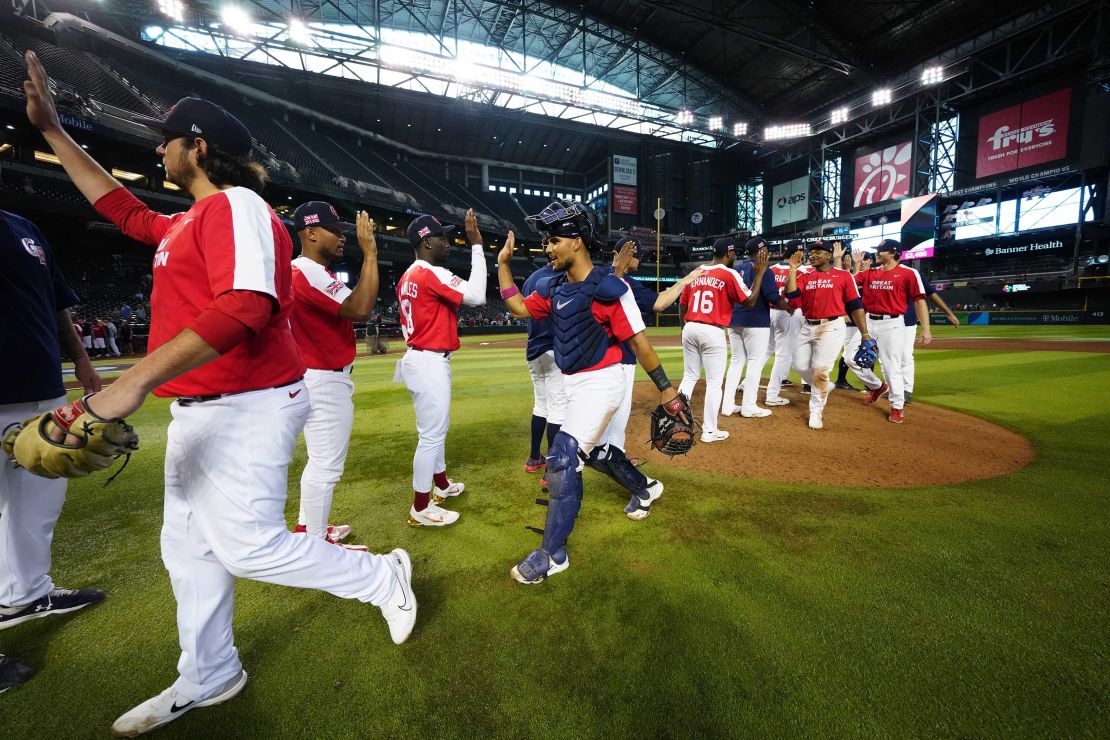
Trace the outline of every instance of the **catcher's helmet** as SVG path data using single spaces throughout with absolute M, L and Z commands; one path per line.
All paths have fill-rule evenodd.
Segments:
M 593 245 L 596 237 L 594 227 L 587 210 L 582 204 L 575 202 L 566 202 L 554 201 L 538 214 L 526 217 L 525 221 L 538 230 L 550 236 L 581 237 L 587 246 Z

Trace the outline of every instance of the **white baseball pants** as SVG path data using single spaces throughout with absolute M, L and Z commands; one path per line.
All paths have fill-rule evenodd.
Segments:
M 561 425 L 565 417 L 566 398 L 563 373 L 556 364 L 553 351 L 548 351 L 536 358 L 527 362 L 534 390 L 534 398 L 533 415 L 547 419 L 547 423 Z
M 737 329 L 732 328 L 728 330 L 729 345 L 732 353 L 724 385 L 723 411 L 727 416 L 735 412 L 735 397 L 743 375 L 741 408 L 753 408 L 757 405 L 759 385 L 764 367 L 766 364 L 771 328 L 742 327 Z
M 801 310 L 797 310 L 792 314 L 787 311 L 773 308 L 770 312 L 771 322 L 769 352 L 773 351 L 775 357 L 767 387 L 766 398 L 770 400 L 779 398 L 783 381 L 787 379 L 790 373 L 798 342 L 799 331 L 804 321 Z
M 904 327 L 903 346 L 903 360 L 902 364 L 904 388 L 905 392 L 913 392 L 915 376 L 915 365 L 914 352 L 917 333 L 917 325 Z
M 626 431 L 632 405 L 633 389 L 637 366 L 633 364 L 619 364 L 624 374 L 624 395 L 618 409 L 613 415 L 602 436 L 599 445 L 611 445 L 625 452 Z
M 43 478 L 16 466 L 0 453 L 0 606 L 23 606 L 44 596 L 55 588 L 50 576 L 53 530 L 62 510 L 68 480 Z M 67 399 L 62 397 L 36 402 L 0 405 L 0 433 L 11 424 L 19 423 L 64 405 Z
M 829 376 L 843 345 L 845 326 L 843 318 L 836 319 L 815 325 L 804 323 L 801 329 L 794 361 L 802 378 L 812 389 L 809 404 L 810 414 L 821 414 L 826 403 L 833 384 Z
M 862 341 L 862 334 L 854 324 L 848 325 L 846 321 L 846 326 L 844 339 L 843 358 L 846 364 L 856 377 L 860 379 L 870 391 L 881 387 L 882 381 L 875 372 L 873 368 L 864 368 L 857 364 L 854 359 Z
M 397 364 L 394 380 L 403 382 L 412 397 L 415 412 L 418 442 L 413 461 L 413 491 L 423 493 L 431 493 L 434 482 L 434 473 L 446 471 L 445 452 L 445 443 L 450 421 L 451 391 L 451 376 L 450 359 L 441 353 L 416 350 L 410 348 Z
M 305 526 L 310 536 L 325 538 L 335 488 L 343 472 L 353 426 L 354 406 L 352 399 L 354 384 L 350 376 L 351 365 L 341 371 L 307 369 L 304 380 L 309 398 L 309 411 L 304 430 L 308 459 L 300 480 L 300 502 L 298 523 Z
M 718 431 L 718 417 L 722 401 L 722 388 L 727 360 L 727 348 L 724 328 L 695 322 L 687 322 L 682 329 L 682 340 L 684 363 L 684 372 L 679 391 L 690 397 L 704 368 L 706 379 L 703 415 L 703 433 L 710 433 Z
M 244 393 L 195 404 L 172 403 L 166 450 L 164 523 L 161 534 L 162 557 L 175 595 L 181 653 L 175 687 L 185 699 L 200 700 L 209 697 L 242 669 L 232 635 L 234 582 L 237 577 L 290 586 L 323 590 L 337 596 L 379 605 L 388 599 L 396 576 L 387 556 L 349 551 L 318 538 L 295 535 L 286 528 L 285 515 L 288 468 L 297 437 L 309 413 L 308 395 L 303 382 L 277 388 Z
M 894 318 L 874 319 L 868 315 L 868 332 L 878 343 L 878 352 L 886 381 L 889 386 L 889 399 L 891 408 L 901 409 L 904 405 L 903 349 L 905 329 L 904 319 L 901 315 Z
M 578 448 L 583 455 L 588 455 L 594 447 L 606 444 L 616 444 L 616 440 L 608 437 L 612 422 L 626 396 L 627 376 L 623 366 L 619 363 L 599 369 L 564 375 L 567 400 L 566 415 L 561 430 L 577 440 Z M 620 434 L 622 444 L 624 431 L 621 425 Z M 578 469 L 583 467 L 580 459 Z

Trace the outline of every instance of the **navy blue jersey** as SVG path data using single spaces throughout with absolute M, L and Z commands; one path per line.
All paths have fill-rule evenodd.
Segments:
M 750 309 L 740 304 L 734 306 L 729 326 L 733 328 L 770 328 L 770 305 L 777 303 L 781 297 L 773 272 L 769 269 L 765 270 L 760 286 L 753 285 L 756 273 L 756 269 L 751 260 L 746 260 L 734 269 L 740 274 L 744 284 L 757 294 L 756 302 Z
M 654 313 L 654 304 L 658 297 L 658 294 L 633 277 L 627 275 L 623 278 L 628 283 L 637 306 L 642 314 L 649 317 Z M 634 353 L 626 341 L 621 344 L 622 354 L 621 364 L 636 364 L 637 360 Z
M 530 361 L 554 349 L 554 331 L 551 317 L 541 319 L 527 319 L 528 338 L 526 348 L 526 359 Z M 546 295 L 545 291 L 540 290 L 541 285 L 558 274 L 550 265 L 545 265 L 528 276 L 523 285 L 522 293 L 525 297 L 538 290 Z
M 79 302 L 58 268 L 55 257 L 42 233 L 29 221 L 6 211 L 0 211 L 0 317 L 0 345 L 10 351 L 18 349 L 18 356 L 5 365 L 5 383 L 0 384 L 0 404 L 26 403 L 52 399 L 65 395 L 61 372 L 60 350 L 56 313 Z
M 904 322 L 907 327 L 915 327 L 918 323 L 917 314 L 913 303 L 911 302 L 904 317 Z M 921 280 L 924 286 L 926 299 L 937 292 L 933 286 L 924 275 L 921 275 Z M 928 307 L 928 300 L 925 305 Z

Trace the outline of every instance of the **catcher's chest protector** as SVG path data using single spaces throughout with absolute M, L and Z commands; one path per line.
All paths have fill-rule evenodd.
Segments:
M 596 266 L 585 280 L 578 282 L 566 282 L 565 278 L 552 288 L 551 304 L 554 327 L 554 353 L 557 366 L 566 374 L 578 372 L 599 363 L 613 341 L 592 313 L 593 301 L 608 273 L 602 268 Z M 603 293 L 613 292 L 610 288 Z

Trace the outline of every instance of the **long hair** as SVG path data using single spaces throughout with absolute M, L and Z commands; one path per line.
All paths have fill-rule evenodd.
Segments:
M 197 163 L 212 184 L 218 187 L 231 186 L 239 186 L 247 188 L 261 195 L 267 181 L 267 172 L 261 164 L 254 160 L 252 155 L 232 156 L 209 145 L 206 155 L 198 154 Z M 192 149 L 195 142 L 187 139 L 186 146 Z

